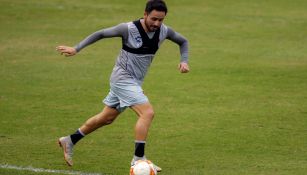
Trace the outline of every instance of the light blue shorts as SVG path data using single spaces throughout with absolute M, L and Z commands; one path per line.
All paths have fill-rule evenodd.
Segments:
M 104 104 L 108 106 L 116 109 L 120 112 L 122 112 L 128 107 L 139 104 L 143 104 L 149 102 L 149 101 L 146 95 L 144 95 L 143 90 L 137 83 L 129 82 L 119 82 L 115 83 L 110 83 L 110 91 L 109 93 L 103 101 Z

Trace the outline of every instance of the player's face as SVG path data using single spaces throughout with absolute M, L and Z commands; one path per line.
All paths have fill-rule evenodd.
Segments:
M 148 31 L 149 32 L 153 32 L 157 30 L 161 26 L 164 19 L 166 15 L 165 12 L 161 11 L 158 11 L 154 10 L 152 11 L 148 14 L 146 11 L 144 14 L 144 19 L 146 27 Z

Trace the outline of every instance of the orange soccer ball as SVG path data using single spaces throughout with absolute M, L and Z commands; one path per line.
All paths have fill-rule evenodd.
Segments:
M 154 167 L 151 161 L 149 160 L 138 160 L 132 167 L 131 165 L 130 171 L 130 175 L 156 175 L 157 173 L 157 172 Z

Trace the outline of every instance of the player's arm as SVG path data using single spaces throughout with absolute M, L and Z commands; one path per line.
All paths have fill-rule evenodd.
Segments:
M 126 37 L 128 34 L 128 29 L 127 31 L 128 26 L 126 23 L 122 23 L 115 26 L 97 31 L 87 37 L 82 41 L 80 43 L 73 47 L 67 46 L 59 46 L 55 49 L 66 56 L 72 56 L 76 54 L 76 53 L 80 51 L 87 46 L 92 44 L 99 40 L 104 39 L 102 38 L 121 37 Z
M 178 68 L 181 73 L 188 73 L 190 69 L 189 70 L 188 59 L 188 40 L 183 36 L 177 32 L 170 28 L 168 28 L 167 34 L 167 38 L 176 43 L 180 46 L 180 53 L 181 57 L 180 62 L 178 66 Z

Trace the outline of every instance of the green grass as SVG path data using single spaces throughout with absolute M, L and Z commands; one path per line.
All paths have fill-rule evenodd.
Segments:
M 174 1 L 168 0 L 169 11 L 165 23 L 187 37 L 190 43 L 190 62 L 191 72 L 185 75 L 179 74 L 176 68 L 179 60 L 178 46 L 168 41 L 164 43 L 154 60 L 143 87 L 155 109 L 156 117 L 151 129 L 146 151 L 147 157 L 163 168 L 162 174 L 169 175 L 240 175 L 304 175 L 307 171 L 307 23 L 307 2 L 302 0 L 290 1 L 291 0 L 251 1 L 237 0 L 232 2 L 224 0 L 216 1 L 210 0 Z M 102 28 L 143 17 L 144 1 L 97 0 L 83 1 L 76 1 L 0 0 L 0 115 L 1 119 L 0 136 L 0 164 L 7 164 L 19 166 L 61 170 L 70 170 L 63 162 L 62 153 L 56 144 L 57 138 L 73 132 L 89 117 L 99 112 L 103 106 L 100 102 L 108 92 L 108 80 L 121 44 L 121 39 L 105 39 L 85 49 L 73 58 L 65 58 L 56 53 L 55 48 L 59 44 L 74 45 L 91 33 Z M 127 174 L 134 147 L 133 128 L 136 118 L 132 110 L 128 110 L 112 125 L 98 130 L 80 142 L 75 149 L 74 164 L 73 171 L 93 172 L 118 175 Z M 34 172 L 0 169 L 0 174 L 39 174 Z

